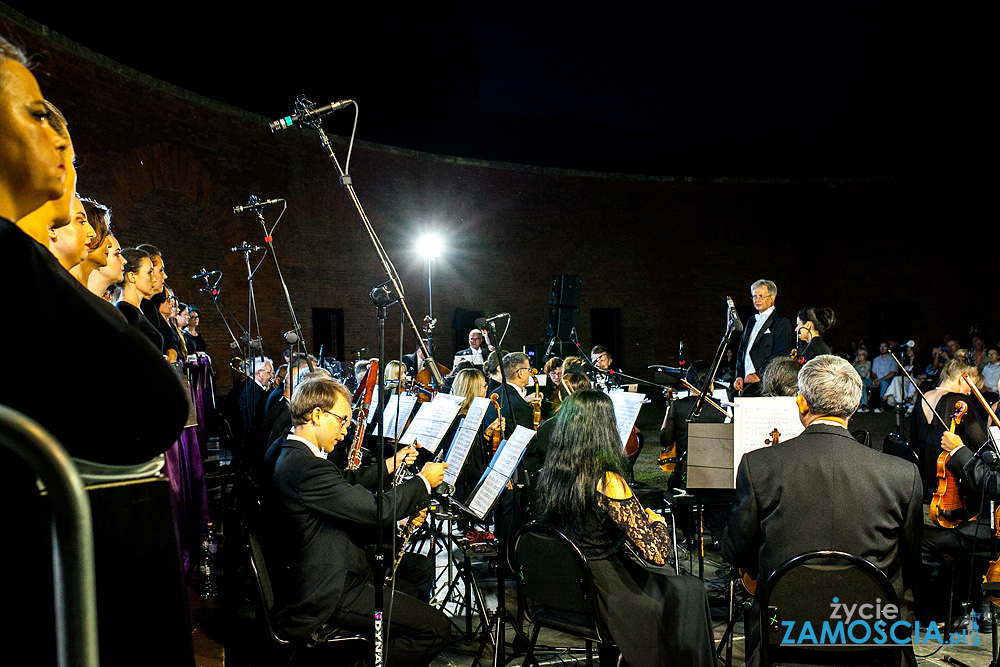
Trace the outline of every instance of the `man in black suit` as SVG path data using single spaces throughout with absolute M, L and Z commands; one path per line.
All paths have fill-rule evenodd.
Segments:
M 745 454 L 738 467 L 734 505 L 722 542 L 723 559 L 762 580 L 788 559 L 813 550 L 837 550 L 860 556 L 882 569 L 902 600 L 904 573 L 908 583 L 919 570 L 922 515 L 922 484 L 917 466 L 902 459 L 886 455 L 859 444 L 847 429 L 848 420 L 860 402 L 862 382 L 848 361 L 831 355 L 820 355 L 804 365 L 799 375 L 796 401 L 805 430 L 798 437 Z M 760 636 L 749 632 L 748 656 L 752 655 Z
M 471 362 L 476 366 L 484 366 L 489 353 L 493 348 L 490 346 L 485 345 L 483 333 L 480 329 L 473 329 L 468 334 L 469 347 L 456 353 L 457 355 L 471 357 Z
M 483 423 L 490 424 L 500 415 L 506 419 L 505 438 L 510 436 L 517 425 L 533 428 L 533 414 L 532 402 L 540 403 L 543 398 L 541 394 L 527 394 L 526 387 L 532 380 L 530 359 L 525 353 L 513 352 L 504 356 L 502 360 L 504 377 L 507 383 L 492 389 L 491 395 L 497 395 L 501 410 L 501 415 L 497 414 L 497 410 L 491 405 L 487 410 Z
M 266 504 L 269 523 L 265 546 L 277 566 L 275 619 L 282 631 L 296 641 L 309 642 L 339 628 L 371 635 L 374 616 L 374 579 L 364 548 L 376 535 L 377 498 L 362 486 L 351 484 L 339 467 L 325 457 L 345 438 L 351 419 L 351 395 L 343 385 L 328 377 L 304 381 L 294 394 L 289 408 L 295 425 L 292 434 L 285 439 L 275 464 Z M 393 609 L 388 623 L 387 648 L 390 665 L 416 665 L 428 663 L 448 642 L 451 624 L 445 615 L 419 599 L 421 593 L 398 577 L 394 596 L 385 588 L 384 609 Z M 386 524 L 405 518 L 427 506 L 431 489 L 441 483 L 447 463 L 426 463 L 418 475 L 383 494 L 382 514 Z
M 757 280 L 751 287 L 751 293 L 754 305 L 758 312 L 753 322 L 747 322 L 737 355 L 734 389 L 746 396 L 760 396 L 760 378 L 767 364 L 771 359 L 789 356 L 794 344 L 794 332 L 790 321 L 776 312 L 773 307 L 777 292 L 776 283 L 768 280 Z

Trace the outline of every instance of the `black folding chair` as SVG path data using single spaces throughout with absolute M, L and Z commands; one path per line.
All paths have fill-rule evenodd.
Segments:
M 257 582 L 260 595 L 261 610 L 273 643 L 288 649 L 288 665 L 294 664 L 298 653 L 304 650 L 318 649 L 323 646 L 344 642 L 362 642 L 370 644 L 366 637 L 352 633 L 335 631 L 331 632 L 324 632 L 322 637 L 317 637 L 315 642 L 306 643 L 292 641 L 283 634 L 276 624 L 272 614 L 274 609 L 275 597 L 262 546 L 253 521 L 243 520 L 243 531 L 250 560 L 250 564 Z
M 900 606 L 895 592 L 884 573 L 872 563 L 854 555 L 835 551 L 814 551 L 794 557 L 781 565 L 757 588 L 756 599 L 760 637 L 760 664 L 764 667 L 775 664 L 834 665 L 901 665 L 904 646 L 893 642 L 891 637 L 883 645 L 853 644 L 850 637 L 862 638 L 857 632 L 849 636 L 848 621 L 844 620 L 843 644 L 838 636 L 828 634 L 829 642 L 792 643 L 785 641 L 790 636 L 793 641 L 802 637 L 801 630 L 808 621 L 818 639 L 822 639 L 824 621 L 834 630 L 837 621 L 831 618 L 835 598 L 840 604 L 853 605 L 872 604 L 872 610 L 894 604 L 897 611 L 896 620 L 900 619 Z
M 575 544 L 559 531 L 549 526 L 534 522 L 523 527 L 518 533 L 515 546 L 515 564 L 519 594 L 525 613 L 533 628 L 523 665 L 537 664 L 534 653 L 540 630 L 544 627 L 584 638 L 586 642 L 587 666 L 592 665 L 592 641 L 614 646 L 613 641 L 600 618 L 593 579 L 586 559 Z

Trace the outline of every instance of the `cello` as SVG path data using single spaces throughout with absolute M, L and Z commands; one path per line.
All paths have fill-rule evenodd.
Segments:
M 413 389 L 419 392 L 417 403 L 431 401 L 441 388 L 435 384 L 434 379 L 428 364 L 428 360 L 425 359 L 424 368 L 417 372 L 413 381 Z M 433 353 L 433 329 L 438 320 L 428 315 L 424 319 L 423 332 L 428 349 Z M 439 372 L 442 377 L 450 374 L 451 370 L 441 364 L 434 362 Z
M 930 503 L 930 518 L 936 525 L 946 528 L 954 528 L 966 521 L 975 520 L 976 516 L 969 516 L 966 508 L 964 495 L 961 491 L 957 477 L 948 469 L 946 465 L 951 456 L 950 452 L 942 452 L 939 456 L 937 462 L 937 470 L 938 486 Z M 968 410 L 968 404 L 961 400 L 956 402 L 955 408 L 950 427 L 950 432 L 955 433 L 956 428 L 961 422 Z

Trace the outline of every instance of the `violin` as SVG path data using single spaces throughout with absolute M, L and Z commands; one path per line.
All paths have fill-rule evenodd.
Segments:
M 502 429 L 497 429 L 492 432 L 491 439 L 491 450 L 493 455 L 495 455 L 502 440 L 503 434 Z M 498 417 L 502 417 L 499 401 L 499 396 L 496 392 L 490 395 L 490 400 L 497 413 Z
M 943 452 L 938 456 L 937 467 L 938 486 L 930 505 L 930 518 L 936 525 L 946 528 L 954 528 L 966 521 L 975 520 L 976 516 L 968 516 L 964 496 L 959 486 L 957 477 L 945 466 L 951 456 L 950 452 Z M 956 401 L 955 409 L 949 431 L 953 434 L 968 410 L 968 404 L 964 401 Z
M 672 474 L 678 462 L 677 455 L 676 441 L 666 445 L 662 445 L 662 449 L 657 462 L 663 471 Z M 673 402 L 676 398 L 676 391 L 671 387 L 664 389 L 664 396 L 667 401 L 667 408 L 663 422 L 661 425 L 661 431 L 666 428 L 670 412 L 670 408 Z
M 541 402 L 539 401 L 531 401 L 530 404 L 533 411 L 533 427 L 536 432 L 542 419 Z M 531 369 L 531 373 L 535 388 L 535 395 L 537 398 L 540 394 L 540 389 L 537 377 L 538 369 Z
M 374 390 L 378 377 L 378 360 L 371 360 L 365 376 L 354 397 L 356 401 L 360 401 L 356 409 L 356 417 L 357 423 L 353 440 L 348 452 L 347 470 L 358 470 L 362 462 L 362 443 L 366 432 L 368 417 Z
M 644 438 L 641 432 L 634 424 L 625 445 L 625 452 L 626 456 L 630 461 L 630 463 L 634 464 L 641 450 L 644 443 Z

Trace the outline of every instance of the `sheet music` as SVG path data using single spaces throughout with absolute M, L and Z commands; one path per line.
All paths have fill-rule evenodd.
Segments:
M 376 413 L 379 399 L 379 388 L 377 384 L 373 388 L 373 393 L 371 399 L 370 407 L 367 416 L 367 424 L 372 425 Z
M 799 417 L 799 413 L 794 397 L 754 397 L 737 399 L 734 414 L 734 481 L 739 462 L 745 453 L 773 444 L 775 436 L 781 442 L 798 436 L 804 429 Z
M 417 402 L 417 397 L 414 395 L 400 394 L 392 394 L 387 401 L 384 411 L 384 423 L 386 427 L 386 437 L 396 439 L 400 436 L 409 416 L 413 411 Z M 374 433 L 377 437 L 381 431 L 377 426 Z M 399 406 L 398 418 L 400 423 L 396 424 L 397 414 L 397 402 Z M 378 411 L 376 407 L 373 413 Z
M 451 444 L 446 460 L 449 465 L 445 472 L 444 482 L 450 485 L 454 485 L 463 466 L 476 436 L 480 429 L 486 410 L 491 403 L 488 399 L 481 397 L 475 397 L 466 416 L 462 421 Z
M 629 436 L 636 421 L 640 408 L 646 399 L 644 394 L 617 389 L 607 392 L 613 403 L 615 413 L 618 432 L 624 448 Z
M 483 519 L 493 505 L 510 478 L 521 459 L 528 443 L 536 432 L 519 425 L 509 439 L 501 444 L 468 501 L 468 507 L 478 518 Z
M 441 442 L 451 426 L 460 409 L 463 397 L 449 394 L 439 393 L 428 403 L 424 403 L 418 413 L 410 423 L 403 435 L 399 440 L 399 444 L 407 445 L 416 442 L 423 448 L 435 454 Z

